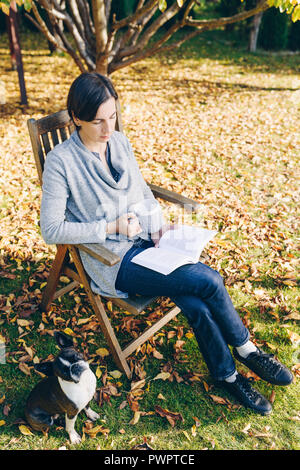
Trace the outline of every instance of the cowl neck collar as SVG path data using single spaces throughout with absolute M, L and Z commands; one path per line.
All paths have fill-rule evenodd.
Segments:
M 79 149 L 79 154 L 84 158 L 93 162 L 93 163 L 97 168 L 98 173 L 105 182 L 111 187 L 115 189 L 123 189 L 127 188 L 128 184 L 128 170 L 127 161 L 123 158 L 121 158 L 120 152 L 117 151 L 116 132 L 113 132 L 109 140 L 110 150 L 110 156 L 112 165 L 118 173 L 119 173 L 120 177 L 118 182 L 115 181 L 111 174 L 107 172 L 102 163 L 100 158 L 97 156 L 84 145 L 79 135 L 77 129 L 71 134 L 70 139 L 73 143 Z

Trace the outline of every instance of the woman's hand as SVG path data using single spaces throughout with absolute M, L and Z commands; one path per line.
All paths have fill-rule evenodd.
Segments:
M 107 224 L 106 232 L 110 234 L 117 233 L 123 234 L 130 238 L 142 232 L 142 228 L 140 226 L 139 221 L 137 217 L 132 211 L 128 213 L 124 214 L 114 221 Z
M 179 226 L 176 224 L 166 224 L 162 226 L 162 227 L 159 231 L 151 234 L 151 238 L 154 243 L 154 247 L 157 248 L 158 248 L 159 243 L 160 239 L 166 231 L 175 229 Z

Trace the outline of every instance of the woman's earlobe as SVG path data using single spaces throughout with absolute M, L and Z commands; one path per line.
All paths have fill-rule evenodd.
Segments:
M 73 111 L 71 112 L 72 116 L 72 119 L 75 125 L 78 126 L 79 126 L 77 118 L 75 116 Z

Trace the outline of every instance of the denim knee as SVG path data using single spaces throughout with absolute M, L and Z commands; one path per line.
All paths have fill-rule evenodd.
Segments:
M 208 321 L 211 322 L 211 313 L 208 307 L 199 297 L 191 295 L 185 295 L 181 296 L 173 296 L 171 299 L 181 310 L 187 319 L 190 325 L 194 330 L 199 328 Z
M 209 297 L 214 295 L 219 291 L 224 289 L 224 280 L 223 278 L 218 271 L 211 269 L 207 275 L 206 279 L 207 283 L 207 292 L 203 292 L 204 296 L 205 297 Z
M 176 305 L 180 308 L 182 312 L 188 320 L 189 324 L 193 329 L 194 331 L 201 328 L 202 324 L 209 319 L 211 315 L 209 311 L 207 306 L 204 305 L 199 298 L 195 297 L 194 298 L 185 296 L 184 301 L 178 299 L 178 298 L 172 299 Z
M 189 319 L 189 323 L 192 327 L 194 331 L 201 329 L 202 325 L 207 322 L 211 321 L 211 314 L 208 308 L 204 308 L 201 305 L 201 309 L 197 309 L 191 310 L 185 316 Z

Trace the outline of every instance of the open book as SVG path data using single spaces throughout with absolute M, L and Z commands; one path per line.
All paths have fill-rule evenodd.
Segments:
M 150 247 L 132 258 L 132 262 L 143 266 L 166 275 L 170 273 L 180 266 L 187 264 L 194 264 L 198 262 L 202 251 L 207 243 L 218 233 L 216 230 L 209 230 L 192 226 L 182 225 L 175 229 L 166 231 L 159 241 L 158 248 Z

